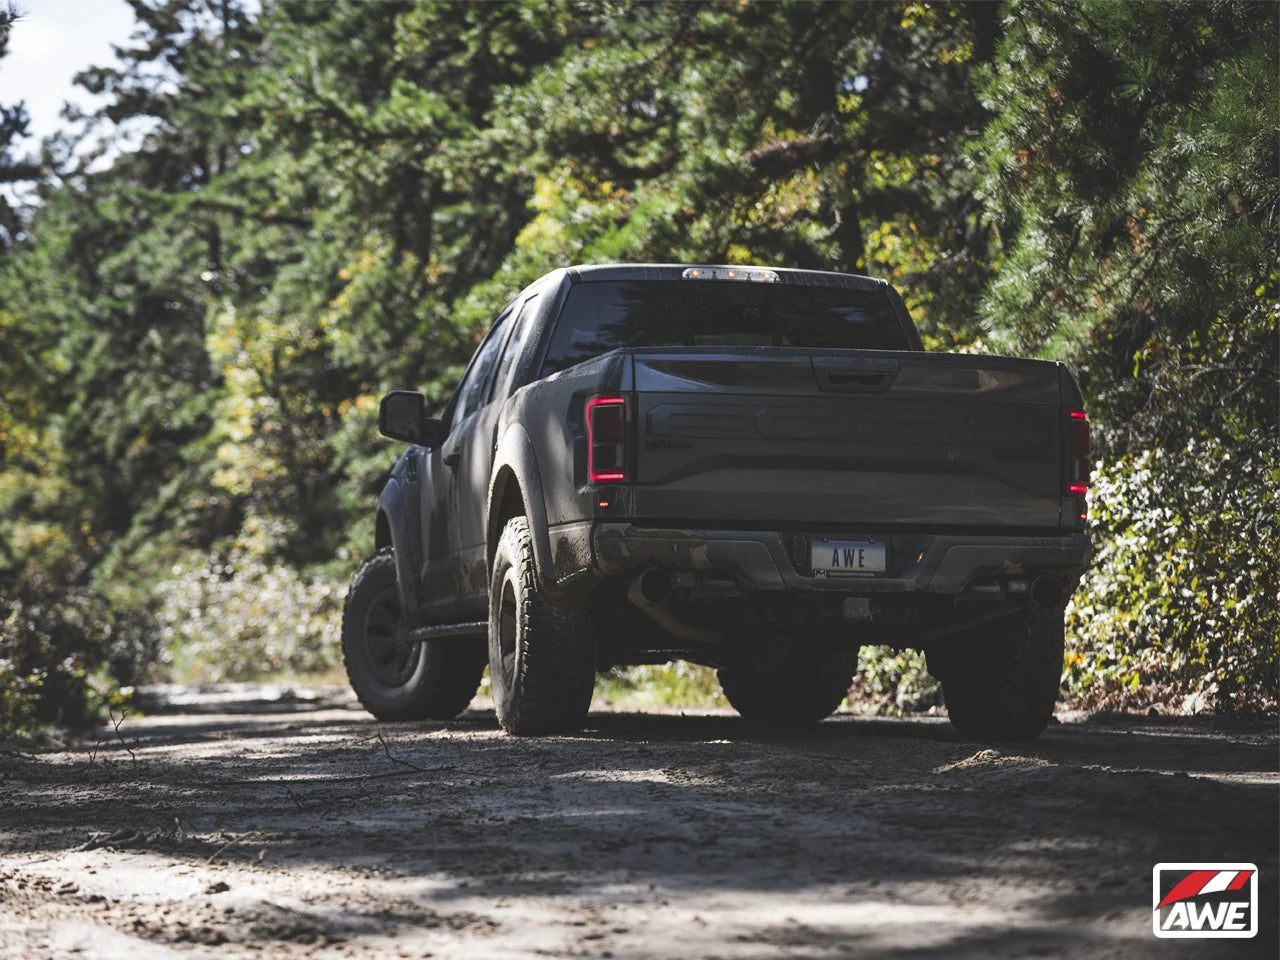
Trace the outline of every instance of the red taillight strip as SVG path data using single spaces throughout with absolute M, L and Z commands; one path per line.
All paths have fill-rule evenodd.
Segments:
M 1075 496 L 1086 496 L 1089 489 L 1089 480 L 1091 471 L 1089 426 L 1086 412 L 1082 410 L 1073 410 L 1068 412 L 1067 439 L 1066 447 L 1067 457 L 1067 494 Z
M 621 482 L 626 479 L 625 470 L 596 471 L 595 466 L 595 453 L 597 445 L 593 417 L 594 410 L 601 406 L 623 406 L 622 437 L 612 441 L 601 441 L 600 446 L 612 443 L 617 445 L 620 462 L 625 455 L 626 424 L 625 419 L 625 398 L 620 396 L 603 396 L 588 399 L 585 406 L 585 416 L 587 429 L 588 451 L 588 480 L 592 483 L 612 483 Z

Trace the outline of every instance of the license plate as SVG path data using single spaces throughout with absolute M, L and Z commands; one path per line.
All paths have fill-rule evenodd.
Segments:
M 886 570 L 886 548 L 884 543 L 871 541 L 824 539 L 814 539 L 811 543 L 811 569 L 814 577 L 849 576 L 882 573 Z

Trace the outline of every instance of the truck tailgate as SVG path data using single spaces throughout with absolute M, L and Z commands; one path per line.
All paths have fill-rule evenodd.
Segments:
M 633 518 L 648 521 L 696 520 L 725 525 L 803 524 L 807 527 L 860 528 L 915 526 L 1058 528 L 1063 490 L 1063 415 L 1059 364 L 995 357 L 887 351 L 691 347 L 632 350 L 638 429 Z

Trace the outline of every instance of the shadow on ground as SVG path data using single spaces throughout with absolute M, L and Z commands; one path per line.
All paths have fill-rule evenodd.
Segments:
M 581 911 L 612 903 L 679 919 L 682 904 L 719 919 L 725 955 L 835 956 L 847 949 L 866 955 L 1164 955 L 1150 935 L 1151 867 L 1159 861 L 1252 861 L 1262 869 L 1261 903 L 1277 900 L 1277 737 L 1266 726 L 1164 718 L 1056 725 L 1031 746 L 960 742 L 943 720 L 836 717 L 804 736 L 761 736 L 732 716 L 595 713 L 580 736 L 516 740 L 499 733 L 491 712 L 473 712 L 451 723 L 381 724 L 350 708 L 296 714 L 167 716 L 136 720 L 83 739 L 70 751 L 0 757 L 0 842 L 16 861 L 125 853 L 197 871 L 241 871 L 335 883 L 394 882 L 417 910 L 488 917 L 496 925 L 515 903 Z M 1269 910 L 1263 935 L 1232 955 L 1275 955 L 1276 918 Z M 626 956 L 627 935 L 610 934 L 614 955 Z M 323 908 L 346 916 L 363 899 Z M 1191 953 L 1214 956 L 1212 942 L 1202 941 Z

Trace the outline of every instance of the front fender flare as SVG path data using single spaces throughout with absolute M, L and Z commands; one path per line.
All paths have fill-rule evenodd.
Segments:
M 406 489 L 407 484 L 393 478 L 384 487 L 379 497 L 377 507 L 378 515 L 385 518 L 391 541 L 395 563 L 398 590 L 402 609 L 411 615 L 417 613 L 420 607 L 417 585 L 417 572 L 421 566 L 417 556 L 419 540 L 413 536 L 413 516 L 418 506 Z

